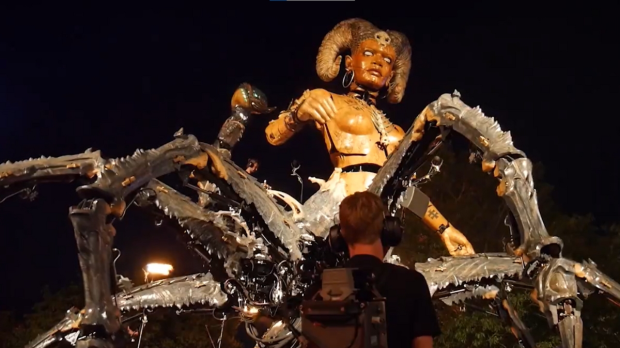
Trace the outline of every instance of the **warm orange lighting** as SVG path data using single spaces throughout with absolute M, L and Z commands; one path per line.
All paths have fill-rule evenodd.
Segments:
M 249 306 L 250 307 L 246 306 L 243 309 L 244 314 L 249 315 L 253 315 L 258 314 L 259 311 L 258 308 Z
M 170 275 L 170 274 L 173 269 L 172 265 L 166 264 L 154 263 L 150 263 L 146 265 L 146 270 L 145 268 L 146 273 L 156 275 L 162 275 L 166 276 Z

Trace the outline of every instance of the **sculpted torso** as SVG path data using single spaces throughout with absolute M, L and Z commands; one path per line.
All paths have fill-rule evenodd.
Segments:
M 382 166 L 391 152 L 395 151 L 405 132 L 398 126 L 392 124 L 383 117 L 378 117 L 379 122 L 383 124 L 387 137 L 387 144 L 384 148 L 380 146 L 381 136 L 373 122 L 373 114 L 382 115 L 382 113 L 373 106 L 359 99 L 345 95 L 331 94 L 337 109 L 337 115 L 323 124 L 315 122 L 317 128 L 321 131 L 333 165 L 338 168 L 345 168 L 356 165 L 371 164 Z M 345 172 L 340 175 L 347 182 L 347 194 L 359 191 L 365 191 L 376 174 L 369 172 Z
M 335 94 L 331 94 L 337 109 L 336 117 L 328 121 L 323 125 L 316 123 L 317 127 L 323 134 L 326 146 L 330 154 L 331 161 L 335 167 L 345 168 L 352 165 L 369 164 L 383 165 L 390 153 L 396 149 L 404 134 L 401 128 L 386 121 L 384 117 L 378 119 L 383 123 L 388 136 L 387 140 L 388 146 L 384 149 L 379 146 L 380 135 L 373 122 L 373 113 L 382 114 L 378 109 L 357 98 Z

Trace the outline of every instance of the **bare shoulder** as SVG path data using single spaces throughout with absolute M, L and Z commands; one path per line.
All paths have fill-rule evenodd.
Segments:
M 303 94 L 307 94 L 312 96 L 321 97 L 327 97 L 331 96 L 334 97 L 338 95 L 330 92 L 327 90 L 321 88 L 317 88 L 308 91 L 305 93 Z

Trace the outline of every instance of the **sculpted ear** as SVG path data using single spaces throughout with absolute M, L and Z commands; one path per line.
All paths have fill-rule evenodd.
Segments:
M 352 68 L 352 57 L 348 55 L 346 56 L 345 57 L 345 67 L 347 71 L 350 71 Z

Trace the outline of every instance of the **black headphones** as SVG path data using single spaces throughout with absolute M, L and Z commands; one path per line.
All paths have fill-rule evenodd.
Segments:
M 396 247 L 401 243 L 404 231 L 400 218 L 391 216 L 384 216 L 383 222 L 383 226 L 381 234 L 381 242 L 384 247 Z M 341 233 L 339 224 L 331 226 L 328 237 L 327 235 L 328 242 L 332 251 L 337 253 L 348 252 L 348 247 Z

